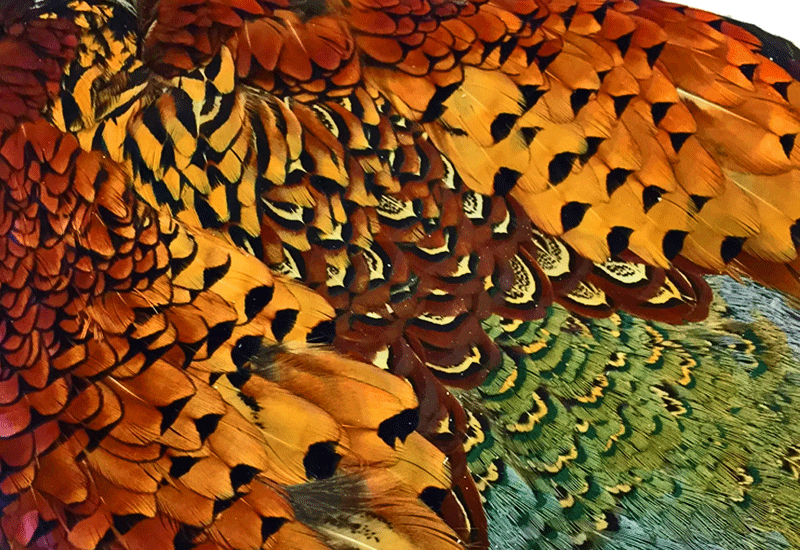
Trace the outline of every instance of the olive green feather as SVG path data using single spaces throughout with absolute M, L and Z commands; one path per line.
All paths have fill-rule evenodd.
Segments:
M 718 296 L 708 320 L 679 327 L 644 321 L 623 313 L 601 320 L 579 318 L 556 305 L 543 320 L 519 323 L 493 317 L 485 325 L 505 353 L 503 366 L 478 389 L 460 395 L 473 416 L 468 446 L 470 463 L 485 499 L 494 548 L 504 550 L 584 547 L 616 549 L 758 549 L 800 548 L 800 364 L 797 357 L 798 314 L 777 294 L 749 285 L 713 280 Z

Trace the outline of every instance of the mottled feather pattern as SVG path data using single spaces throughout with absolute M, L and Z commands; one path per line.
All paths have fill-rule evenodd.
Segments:
M 789 347 L 799 285 L 800 101 L 796 49 L 752 26 L 659 0 L 141 0 L 0 2 L 0 308 L 0 526 L 9 548 L 87 549 L 414 548 L 736 548 L 796 548 L 796 500 L 800 445 L 795 436 L 796 364 Z M 712 275 L 746 276 L 791 298 L 772 322 L 743 313 L 742 297 Z M 769 315 L 761 285 L 743 293 Z

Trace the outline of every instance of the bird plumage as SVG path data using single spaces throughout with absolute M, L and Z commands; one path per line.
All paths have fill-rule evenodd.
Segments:
M 318 294 L 269 270 L 262 262 L 208 231 L 192 228 L 134 198 L 130 172 L 100 151 L 81 149 L 76 138 L 45 121 L 34 102 L 58 93 L 58 61 L 89 59 L 114 42 L 87 41 L 80 27 L 114 33 L 115 8 L 78 2 L 59 11 L 9 25 L 4 42 L 4 83 L 30 109 L 17 109 L 4 127 L 0 166 L 3 182 L 2 290 L 3 314 L 2 439 L 2 529 L 9 548 L 338 548 L 347 543 L 370 549 L 381 542 L 394 548 L 459 547 L 457 536 L 418 498 L 435 505 L 450 486 L 450 471 L 443 455 L 414 431 L 419 413 L 412 387 L 403 380 L 320 348 L 332 323 L 333 310 Z
M 510 518 L 514 507 L 496 495 L 529 495 L 545 513 L 519 512 L 558 546 L 603 543 L 612 528 L 645 529 L 667 491 L 666 476 L 698 471 L 668 453 L 707 453 L 700 434 L 729 422 L 742 429 L 723 439 L 737 459 L 715 454 L 725 498 L 755 499 L 754 509 L 778 502 L 741 462 L 746 428 L 769 425 L 769 414 L 742 421 L 716 401 L 749 385 L 729 354 L 720 359 L 709 342 L 753 343 L 750 333 L 708 314 L 713 294 L 704 274 L 743 275 L 798 297 L 799 98 L 795 49 L 760 31 L 698 10 L 656 1 L 360 0 L 356 1 L 144 0 L 138 2 L 54 1 L 0 4 L 4 20 L 0 43 L 0 181 L 4 183 L 3 352 L 8 444 L 0 455 L 12 470 L 4 489 L 3 529 L 11 547 L 136 548 L 156 542 L 165 548 L 426 547 L 487 546 L 482 502 Z M 677 499 L 690 518 L 694 507 L 728 501 Z M 751 518 L 766 529 L 783 529 L 792 522 L 771 524 L 760 509 Z M 727 380 L 716 397 L 695 387 Z M 694 478 L 686 494 L 713 492 Z M 756 407 L 769 400 L 768 392 L 749 396 Z M 694 330 L 660 324 L 704 322 Z M 727 507 L 718 514 L 737 532 Z M 777 460 L 785 446 L 761 455 Z M 692 417 L 689 402 L 708 411 Z
M 494 548 L 560 548 L 589 541 L 599 533 L 607 548 L 794 548 L 798 546 L 796 444 L 797 352 L 787 340 L 787 328 L 770 321 L 765 312 L 777 310 L 778 295 L 715 280 L 711 284 L 720 294 L 705 322 L 676 327 L 619 313 L 602 320 L 580 318 L 555 305 L 546 318 L 528 323 L 513 323 L 497 319 L 487 321 L 496 340 L 508 351 L 504 366 L 482 387 L 459 397 L 474 417 L 468 448 L 470 465 L 485 498 Z M 747 300 L 745 307 L 725 303 L 733 291 Z M 784 323 L 793 319 L 788 312 L 769 316 Z M 513 544 L 502 542 L 513 533 Z

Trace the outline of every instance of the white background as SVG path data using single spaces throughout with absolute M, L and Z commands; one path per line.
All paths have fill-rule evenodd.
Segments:
M 796 44 L 800 44 L 800 1 L 796 0 L 672 0 L 680 3 L 684 3 L 693 7 L 700 8 L 721 15 L 729 16 L 739 20 L 754 24 L 771 33 L 791 40 Z

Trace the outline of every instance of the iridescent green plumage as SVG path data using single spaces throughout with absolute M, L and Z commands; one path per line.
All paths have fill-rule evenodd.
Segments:
M 800 544 L 800 364 L 786 337 L 794 321 L 791 308 L 780 311 L 781 298 L 754 285 L 733 290 L 730 283 L 715 281 L 716 292 L 736 302 L 730 307 L 719 297 L 707 321 L 679 327 L 644 321 L 622 313 L 603 320 L 580 319 L 556 305 L 544 320 L 522 323 L 492 318 L 485 325 L 505 351 L 504 364 L 480 389 L 460 395 L 475 416 L 469 457 L 484 494 L 496 548 L 512 550 L 527 548 L 563 548 L 582 544 L 617 549 L 660 548 L 794 548 Z M 775 323 L 757 312 L 779 317 Z

